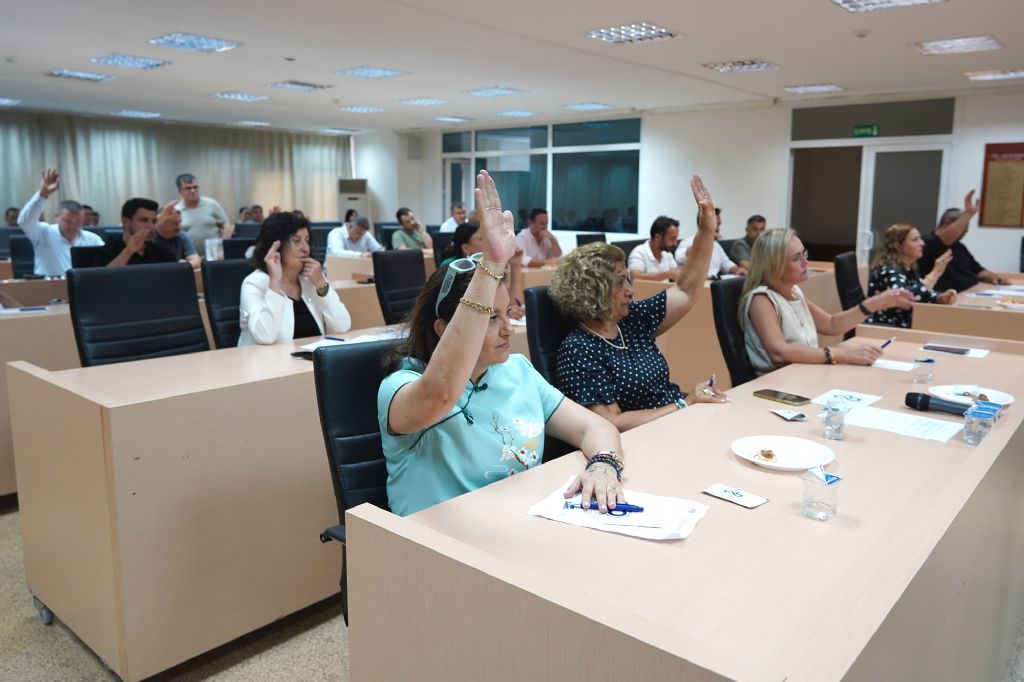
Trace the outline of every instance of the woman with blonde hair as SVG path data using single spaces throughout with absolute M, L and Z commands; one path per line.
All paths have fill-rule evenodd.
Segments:
M 914 302 L 910 293 L 902 289 L 891 289 L 871 297 L 845 311 L 831 314 L 805 298 L 798 285 L 808 278 L 807 250 L 793 229 L 779 228 L 766 231 L 755 241 L 751 255 L 751 270 L 744 285 L 740 303 L 740 324 L 744 331 L 746 349 L 754 371 L 760 375 L 790 363 L 813 364 L 848 364 L 871 365 L 881 356 L 881 349 L 875 345 L 867 345 L 818 348 L 817 334 L 842 335 L 877 311 L 895 307 L 908 310 Z
M 933 269 L 922 279 L 919 274 L 916 265 L 924 250 L 924 241 L 917 229 L 910 224 L 895 224 L 887 229 L 872 263 L 872 269 L 869 281 L 869 295 L 892 289 L 902 289 L 910 292 L 916 302 L 950 304 L 957 300 L 957 290 L 950 289 L 940 293 L 933 289 L 952 258 L 952 252 L 948 250 L 936 259 Z M 870 323 L 907 328 L 911 326 L 912 310 L 891 309 L 877 311 L 868 319 Z

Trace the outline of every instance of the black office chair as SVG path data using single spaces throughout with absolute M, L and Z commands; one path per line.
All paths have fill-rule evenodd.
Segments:
M 837 255 L 834 259 L 834 272 L 841 308 L 846 310 L 855 306 L 866 298 L 860 282 L 856 254 L 852 250 Z M 844 336 L 845 340 L 851 338 L 855 335 L 854 330 L 850 330 Z
M 107 250 L 105 246 L 91 246 L 83 247 L 73 246 L 71 249 L 71 256 L 72 268 L 79 268 L 102 267 L 106 266 L 110 260 L 107 254 Z
M 258 238 L 262 225 L 261 223 L 253 222 L 241 222 L 236 224 L 232 235 L 232 239 L 249 239 L 254 240 Z
M 401 322 L 412 307 L 426 281 L 422 250 L 417 249 L 376 252 L 372 254 L 374 273 L 374 281 L 385 324 L 395 324 Z
M 35 261 L 34 248 L 30 240 L 27 236 L 19 235 L 10 235 L 10 254 L 12 262 L 13 277 L 17 279 L 23 278 L 34 273 Z
M 389 508 L 386 488 L 387 474 L 377 416 L 376 390 L 385 376 L 381 360 L 394 341 L 386 340 L 360 344 L 317 348 L 313 355 L 315 388 L 320 418 L 337 506 L 340 524 L 326 529 L 320 536 L 322 542 L 337 541 L 345 548 L 346 538 L 344 522 L 345 511 L 366 502 L 385 509 Z M 344 548 L 342 552 L 340 585 L 344 621 L 348 625 L 348 608 L 345 552 Z
M 723 250 L 726 255 L 728 255 L 730 251 L 732 246 L 737 240 L 735 239 L 723 239 L 718 241 L 719 245 Z
M 393 234 L 400 228 L 397 226 L 383 226 L 378 224 L 376 230 L 378 235 L 377 238 L 378 242 L 388 250 L 393 250 L 392 239 Z
M 224 260 L 235 260 L 242 259 L 247 260 L 246 255 L 247 250 L 256 244 L 256 239 L 242 239 L 230 238 L 232 239 L 223 240 Z
M 441 224 L 432 224 L 425 226 L 427 233 L 432 236 L 439 232 Z
M 551 299 L 546 285 L 526 289 L 524 293 L 526 302 L 527 338 L 531 361 L 539 373 L 551 384 L 557 386 L 557 361 L 558 349 L 562 341 L 575 325 L 573 320 L 562 315 Z M 544 461 L 548 461 L 578 449 L 552 436 L 545 435 Z
M 754 380 L 756 376 L 746 351 L 743 332 L 739 322 L 740 298 L 746 276 L 711 282 L 711 295 L 715 327 L 720 346 L 729 371 L 732 387 Z
M 1021 238 L 1020 262 L 1020 272 L 1024 273 L 1024 237 Z
M 253 272 L 253 265 L 247 260 L 234 259 L 221 261 L 204 261 L 202 265 L 202 276 L 205 304 L 215 347 L 219 349 L 237 346 L 240 333 L 240 288 L 244 279 Z M 226 239 L 225 244 L 231 241 Z
M 106 245 L 117 244 L 123 244 L 124 228 L 93 228 L 87 231 L 89 231 L 102 238 Z
M 445 253 L 452 242 L 454 237 L 454 232 L 447 232 L 443 233 L 439 232 L 432 235 L 433 245 L 433 251 L 435 263 L 435 267 L 439 268 L 441 261 L 445 259 Z
M 111 268 L 89 268 L 68 270 L 68 289 L 71 318 L 81 362 L 84 367 L 210 350 L 197 303 L 197 295 L 192 267 L 187 263 L 170 263 Z
M 598 242 L 607 242 L 605 233 L 597 233 L 595 234 L 578 234 L 576 237 L 576 241 L 577 247 L 579 247 L 589 243 Z
M 343 223 L 339 220 L 334 221 L 310 221 L 310 228 L 320 228 L 320 227 L 331 229 L 341 226 Z
M 622 249 L 627 259 L 627 261 L 632 250 L 636 247 L 644 243 L 649 240 L 643 239 L 633 240 L 610 242 L 614 245 Z
M 23 236 L 24 232 L 20 228 L 14 227 L 0 227 L 0 260 L 5 260 L 10 259 L 10 238 L 13 236 Z
M 337 226 L 321 227 L 310 227 L 310 243 L 311 257 L 323 264 L 325 263 L 328 236 L 330 231 Z

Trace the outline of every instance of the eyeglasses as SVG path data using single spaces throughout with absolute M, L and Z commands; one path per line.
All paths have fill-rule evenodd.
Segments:
M 483 255 L 482 253 L 476 253 L 467 258 L 462 258 L 454 261 L 448 264 L 445 276 L 435 304 L 435 316 L 440 317 L 439 312 L 439 307 L 441 303 L 451 291 L 456 274 L 474 271 Z
M 795 264 L 808 261 L 808 252 L 805 248 L 801 253 L 796 254 L 788 259 Z
M 298 248 L 299 246 L 304 244 L 308 246 L 310 242 L 309 238 L 305 238 L 298 236 L 291 236 L 287 241 L 288 245 L 294 248 Z

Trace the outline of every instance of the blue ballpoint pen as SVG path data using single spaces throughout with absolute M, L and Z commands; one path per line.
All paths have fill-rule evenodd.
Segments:
M 624 503 L 616 503 L 613 511 L 620 512 L 632 512 L 636 513 L 645 511 L 643 507 Z M 566 501 L 564 505 L 564 509 L 582 509 L 599 510 L 599 506 L 597 502 L 591 502 L 589 506 L 585 508 L 582 504 L 570 502 Z
M 345 339 L 340 337 L 328 336 L 324 336 L 325 340 L 328 340 L 341 342 L 345 342 Z
M 889 345 L 896 340 L 897 337 L 893 336 L 894 337 L 891 337 L 882 344 L 880 348 L 883 349 L 887 347 Z

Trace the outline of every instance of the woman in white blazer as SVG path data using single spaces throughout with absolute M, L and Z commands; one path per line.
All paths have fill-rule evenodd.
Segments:
M 346 332 L 351 326 L 350 315 L 327 280 L 321 264 L 310 256 L 310 233 L 308 221 L 289 212 L 280 212 L 264 220 L 253 255 L 253 265 L 257 269 L 242 282 L 240 302 L 240 334 L 238 345 L 273 344 L 303 337 Z

